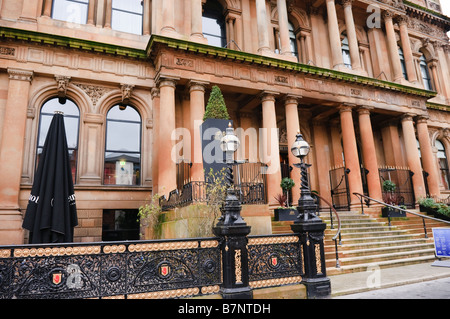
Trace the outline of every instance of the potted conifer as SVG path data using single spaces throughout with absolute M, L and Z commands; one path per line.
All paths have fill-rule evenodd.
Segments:
M 289 191 L 295 186 L 295 182 L 290 178 L 286 177 L 281 180 L 280 187 L 282 188 L 286 195 L 282 195 L 275 198 L 279 202 L 281 207 L 274 209 L 274 219 L 277 221 L 281 221 L 296 220 L 297 216 L 297 208 L 289 206 Z
M 383 188 L 383 198 L 384 202 L 390 205 L 394 206 L 398 206 L 403 209 L 406 207 L 402 203 L 402 198 L 396 191 L 395 193 L 396 188 L 396 184 L 389 180 L 384 181 L 382 186 Z M 382 217 L 406 217 L 406 212 L 390 207 L 382 207 Z
M 208 180 L 208 175 L 211 170 L 215 174 L 221 171 L 225 166 L 225 156 L 220 147 L 220 141 L 228 125 L 233 123 L 230 119 L 222 92 L 218 86 L 214 85 L 211 92 L 208 102 L 206 106 L 203 121 L 200 127 L 200 131 L 202 140 L 202 149 L 203 165 L 205 173 L 205 180 Z

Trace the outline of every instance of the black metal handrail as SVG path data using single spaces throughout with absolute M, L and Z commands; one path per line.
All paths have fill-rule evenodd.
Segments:
M 334 241 L 335 245 L 336 266 L 336 268 L 340 268 L 337 239 L 339 238 L 339 245 L 341 245 L 342 244 L 341 239 L 342 241 L 341 234 L 341 221 L 339 215 L 333 205 L 332 205 L 325 199 L 317 194 L 314 194 L 314 196 L 321 200 L 330 207 L 330 229 L 334 229 L 332 211 L 335 214 L 338 222 L 338 229 L 335 235 L 332 239 Z
M 372 198 L 368 196 L 358 193 L 352 193 L 360 199 L 361 205 L 362 214 L 364 214 L 364 211 L 363 198 L 366 198 L 367 202 L 366 203 L 368 207 L 371 201 L 384 205 L 384 206 L 408 213 L 422 218 L 423 225 L 425 238 L 428 238 L 426 227 L 425 219 L 429 219 L 445 223 L 450 224 L 450 221 L 448 221 L 425 215 L 416 213 L 405 209 L 399 208 L 401 207 L 391 205 Z M 391 226 L 390 214 L 390 210 L 388 210 L 388 225 Z

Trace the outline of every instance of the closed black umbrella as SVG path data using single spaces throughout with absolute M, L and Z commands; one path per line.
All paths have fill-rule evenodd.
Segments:
M 30 244 L 54 243 L 62 243 L 73 242 L 73 230 L 78 224 L 74 191 L 71 169 L 64 123 L 64 118 L 62 113 L 55 112 L 46 138 L 31 192 L 25 217 L 23 223 L 23 228 L 30 230 Z

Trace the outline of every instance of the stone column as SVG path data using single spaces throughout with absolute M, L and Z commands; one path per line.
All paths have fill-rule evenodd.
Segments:
M 153 193 L 159 193 L 158 187 L 159 171 L 159 152 L 160 120 L 159 122 L 160 116 L 160 92 L 159 88 L 153 88 L 151 91 L 152 100 L 153 120 L 153 138 L 152 161 L 152 184 L 153 182 L 152 189 Z
M 19 20 L 30 22 L 34 22 L 34 24 L 37 20 L 37 13 L 39 5 L 39 1 L 37 0 L 29 0 L 25 2 L 23 2 L 22 11 Z
M 340 115 L 342 135 L 343 149 L 344 153 L 345 167 L 349 169 L 348 179 L 350 195 L 351 200 L 350 205 L 353 206 L 360 205 L 360 201 L 353 193 L 363 194 L 363 192 L 360 167 L 355 135 L 352 113 L 352 107 L 347 105 L 342 105 L 340 108 Z
M 392 65 L 392 80 L 395 82 L 401 82 L 402 79 L 404 79 L 403 76 L 397 42 L 393 24 L 393 18 L 394 14 L 389 11 L 384 11 L 383 16 L 385 23 L 386 32 L 388 48 L 390 58 Z
M 438 62 L 437 59 L 432 59 L 432 60 L 428 62 L 428 66 L 431 72 L 432 78 L 433 78 L 434 90 L 439 94 L 441 94 L 442 93 L 439 79 L 437 71 L 438 66 Z
M 143 9 L 143 35 L 150 35 L 151 33 L 151 0 L 144 0 Z
M 262 146 L 263 162 L 268 165 L 267 178 L 267 196 L 269 205 L 276 205 L 274 197 L 282 192 L 280 185 L 281 181 L 281 176 L 279 152 L 279 137 L 277 129 L 275 106 L 275 100 L 274 93 L 265 92 L 262 96 L 262 129 L 263 127 L 262 136 Z
M 202 0 L 191 0 L 191 31 L 190 40 L 203 43 L 207 43 L 207 41 L 203 34 L 202 19 Z
M 426 197 L 426 192 L 420 160 L 419 153 L 417 146 L 417 142 L 414 129 L 412 114 L 406 114 L 402 116 L 402 129 L 406 152 L 407 162 L 410 169 L 414 174 L 412 178 L 414 188 L 414 192 L 416 201 L 420 198 Z
M 228 48 L 232 49 L 236 49 L 235 40 L 235 35 L 234 24 L 236 19 L 234 16 L 230 15 L 228 15 L 226 19 L 227 24 L 228 28 L 228 41 L 229 45 Z
M 370 115 L 370 108 L 365 106 L 358 108 L 359 120 L 359 124 L 360 132 L 362 143 L 362 150 L 364 162 L 364 166 L 369 172 L 367 175 L 367 182 L 368 186 L 369 196 L 370 197 L 377 200 L 382 201 L 382 196 L 380 180 L 379 176 L 378 165 L 375 146 Z
M 325 199 L 330 202 L 332 201 L 330 190 L 330 179 L 329 174 L 330 166 L 330 151 L 327 134 L 327 126 L 325 122 L 318 120 L 313 120 L 312 125 L 313 125 L 314 141 L 314 148 L 316 160 L 316 168 L 318 177 L 319 193 Z
M 88 11 L 87 24 L 94 25 L 95 6 L 95 1 L 90 0 L 88 6 Z
M 44 0 L 44 4 L 43 11 L 42 15 L 47 17 L 51 17 L 52 10 L 53 0 Z
M 269 38 L 268 27 L 267 17 L 266 4 L 266 0 L 256 0 L 256 12 L 257 18 L 258 40 L 258 53 L 263 53 L 268 51 L 270 52 Z
M 112 14 L 112 0 L 106 0 L 105 15 L 105 21 L 104 28 L 111 28 Z
M 159 118 L 160 120 L 159 135 L 159 142 L 161 146 L 158 151 L 159 152 L 158 159 L 159 170 L 158 175 L 158 190 L 159 194 L 168 196 L 169 192 L 176 188 L 176 158 L 172 158 L 172 149 L 175 145 L 171 138 L 172 132 L 176 129 L 175 120 L 175 96 L 176 80 L 171 78 L 162 78 L 159 80 L 160 98 L 160 105 L 163 106 L 160 110 Z
M 291 51 L 289 34 L 288 19 L 287 11 L 286 0 L 277 0 L 278 18 L 280 36 L 281 50 L 281 54 L 284 55 L 292 55 L 292 51 Z
M 431 145 L 426 116 L 419 116 L 416 121 L 417 134 L 420 146 L 423 168 L 429 175 L 427 180 L 428 184 L 428 189 L 431 197 L 440 197 L 439 181 L 439 177 L 436 164 Z
M 407 75 L 410 82 L 417 82 L 417 76 L 415 71 L 413 54 L 412 53 L 411 45 L 409 37 L 407 23 L 409 18 L 405 15 L 399 16 L 398 21 L 402 46 Z
M 202 158 L 202 150 L 200 126 L 202 123 L 203 116 L 205 111 L 205 87 L 207 84 L 206 82 L 196 81 L 190 81 L 190 115 L 191 137 L 191 158 L 193 164 L 191 170 L 191 177 L 192 181 L 203 181 L 204 179 L 203 163 Z
M 165 0 L 163 1 L 162 2 L 162 18 L 163 16 L 162 23 L 161 34 L 164 35 L 169 36 L 173 35 L 176 31 L 175 27 L 174 8 L 174 0 Z
M 0 177 L 0 245 L 23 244 L 22 217 L 19 206 L 19 200 L 20 186 L 24 149 L 24 142 L 26 129 L 27 111 L 29 94 L 33 73 L 32 71 L 17 69 L 8 69 L 9 79 L 8 94 L 4 113 L 0 154 Z
M 288 153 L 289 165 L 293 167 L 293 164 L 299 163 L 299 159 L 294 156 L 290 150 L 290 148 L 296 139 L 296 135 L 300 130 L 299 118 L 298 109 L 298 101 L 300 97 L 296 96 L 288 95 L 285 100 L 286 127 L 288 146 Z M 300 169 L 294 168 L 291 172 L 290 176 L 295 181 L 295 185 L 292 189 L 292 203 L 297 203 L 300 196 Z
M 327 13 L 328 21 L 328 27 L 330 44 L 332 57 L 332 65 L 334 69 L 339 69 L 345 67 L 343 62 L 341 42 L 337 17 L 335 4 L 335 0 L 326 0 Z
M 346 28 L 347 36 L 349 44 L 350 54 L 352 69 L 359 71 L 362 69 L 358 43 L 356 32 L 353 15 L 352 10 L 352 4 L 353 0 L 343 0 L 342 3 L 344 9 Z

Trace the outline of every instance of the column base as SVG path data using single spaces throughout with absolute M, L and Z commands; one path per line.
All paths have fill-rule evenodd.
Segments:
M 161 30 L 160 34 L 163 36 L 179 39 L 181 38 L 180 34 L 174 29 L 176 28 L 170 27 L 163 27 Z
M 195 33 L 197 34 L 191 34 L 189 40 L 193 42 L 204 44 L 208 44 L 208 42 L 207 38 L 204 37 L 203 34 L 199 34 Z
M 304 279 L 301 283 L 305 285 L 306 289 L 307 297 L 307 299 L 330 299 L 331 297 L 331 282 L 329 278 L 326 277 L 324 278 Z
M 245 287 L 241 288 L 223 288 L 220 290 L 220 294 L 221 294 L 223 299 L 253 299 L 253 292 L 251 288 L 249 287 Z
M 0 245 L 22 245 L 24 242 L 24 231 L 22 227 L 23 220 L 21 212 L 17 210 L 0 210 Z

